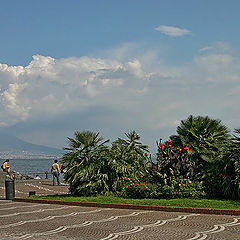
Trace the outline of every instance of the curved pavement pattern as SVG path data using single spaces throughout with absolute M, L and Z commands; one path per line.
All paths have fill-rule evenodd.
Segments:
M 128 239 L 161 239 L 165 240 L 174 239 L 199 240 L 208 239 L 235 240 L 240 239 L 240 217 L 223 215 L 195 214 L 155 211 L 143 211 L 127 209 L 100 208 L 56 205 L 50 204 L 38 204 L 19 202 L 14 202 L 7 200 L 0 200 L 0 239 L 4 240 L 17 239 L 21 239 L 52 240 L 57 239 L 61 240 L 70 239 L 99 240 Z
M 116 239 L 121 240 L 146 240 L 150 239 L 173 240 L 202 240 L 206 239 L 217 240 L 240 240 L 240 217 L 238 216 L 185 213 L 173 212 L 121 209 L 73 206 L 49 204 L 41 204 L 21 202 L 14 202 L 7 200 L 0 200 L 0 240 L 20 239 L 53 240 L 57 239 L 62 240 L 75 240 L 79 239 L 90 240 L 112 240 Z M 51 194 L 67 192 L 67 186 L 58 186 L 54 187 L 47 183 L 42 184 L 38 182 L 26 183 L 18 183 L 16 196 L 21 197 L 28 195 L 28 191 L 35 190 L 37 194 Z M 0 188 L 0 195 L 2 196 L 4 190 Z

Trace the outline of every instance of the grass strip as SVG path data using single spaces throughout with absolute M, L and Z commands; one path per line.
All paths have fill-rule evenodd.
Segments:
M 197 208 L 202 208 L 225 209 L 233 209 L 240 210 L 240 201 L 229 200 L 215 199 L 130 199 L 112 196 L 108 196 L 86 197 L 75 197 L 68 195 L 56 195 L 52 196 L 35 196 L 30 198 L 36 199 L 57 200 L 67 201 L 84 202 L 105 203 L 126 204 L 141 205 L 164 206 L 180 207 Z

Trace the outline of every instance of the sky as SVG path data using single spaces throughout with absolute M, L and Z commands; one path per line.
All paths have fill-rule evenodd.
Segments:
M 110 0 L 43 0 L 39 1 L 25 0 L 0 0 L 0 128 L 24 140 L 32 143 L 61 148 L 67 146 L 67 137 L 73 137 L 75 131 L 87 130 L 97 132 L 105 139 L 115 140 L 119 137 L 125 139 L 125 133 L 135 130 L 141 137 L 143 143 L 149 145 L 152 152 L 156 151 L 156 141 L 160 138 L 166 139 L 175 132 L 181 120 L 187 119 L 189 115 L 200 116 L 208 116 L 215 119 L 219 119 L 232 131 L 236 128 L 240 128 L 240 113 L 239 109 L 240 95 L 240 49 L 239 16 L 240 0 L 131 0 L 114 1 Z

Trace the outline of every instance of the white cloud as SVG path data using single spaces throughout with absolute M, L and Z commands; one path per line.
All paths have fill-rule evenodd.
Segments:
M 9 124 L 14 124 L 18 121 L 46 116 L 53 116 L 70 112 L 81 111 L 86 108 L 98 104 L 103 104 L 113 105 L 115 101 L 110 98 L 120 98 L 125 95 L 125 105 L 128 100 L 127 96 L 130 92 L 132 98 L 138 95 L 138 91 L 142 89 L 147 78 L 147 74 L 143 70 L 140 62 L 136 59 L 122 63 L 116 60 L 84 57 L 78 58 L 55 59 L 48 57 L 36 55 L 27 67 L 13 67 L 0 64 L 0 77 L 4 76 L 5 80 L 0 85 L 1 108 L 6 114 L 1 114 L 0 121 L 2 126 Z
M 87 127 L 91 115 L 94 120 L 94 126 L 98 128 L 100 120 L 106 131 L 111 132 L 115 129 L 143 129 L 147 131 L 156 132 L 156 135 L 161 136 L 161 132 L 168 127 L 174 129 L 179 120 L 187 118 L 189 114 L 198 115 L 205 115 L 229 121 L 240 118 L 238 109 L 240 82 L 240 58 L 235 55 L 226 52 L 222 53 L 213 52 L 196 56 L 191 62 L 176 66 L 165 65 L 162 61 L 156 61 L 154 54 L 148 53 L 126 59 L 116 58 L 93 58 L 88 57 L 55 59 L 51 57 L 36 55 L 27 67 L 19 66 L 15 67 L 0 63 L 0 126 L 8 126 L 25 121 L 56 119 L 63 116 L 79 114 L 82 126 L 85 120 Z M 95 114 L 96 109 L 101 109 L 101 113 Z
M 186 29 L 179 28 L 174 26 L 161 25 L 157 27 L 156 26 L 155 30 L 159 31 L 164 34 L 167 35 L 174 37 L 179 37 L 185 35 L 190 34 L 190 31 Z

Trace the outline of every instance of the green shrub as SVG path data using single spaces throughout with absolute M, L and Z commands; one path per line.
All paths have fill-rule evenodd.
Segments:
M 163 184 L 156 184 L 151 187 L 151 191 L 150 196 L 152 198 L 201 198 L 205 196 L 207 194 L 205 194 L 202 182 L 192 181 L 188 179 L 178 178 L 177 179 L 173 177 L 172 177 L 167 184 L 161 185 Z
M 120 194 L 120 195 L 127 198 L 139 198 L 137 199 L 145 198 L 149 198 L 151 189 L 149 188 L 149 184 L 145 183 L 144 181 L 144 177 L 142 174 L 140 178 L 132 178 L 124 177 L 123 183 L 122 186 L 122 190 Z

